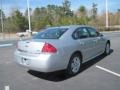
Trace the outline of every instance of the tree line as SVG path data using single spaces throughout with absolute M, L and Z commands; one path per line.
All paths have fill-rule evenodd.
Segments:
M 71 2 L 67 0 L 63 0 L 65 1 L 61 4 L 63 5 L 48 5 L 45 7 L 36 7 L 33 11 L 30 7 L 31 24 L 32 30 L 38 31 L 43 28 L 46 27 L 53 26 L 70 25 L 78 24 L 85 25 L 90 25 L 98 27 L 99 26 L 105 26 L 105 14 L 104 12 L 99 15 L 98 12 L 97 4 L 95 3 L 94 2 L 91 6 L 91 10 L 87 10 L 85 6 L 81 5 L 77 11 L 72 11 L 71 8 L 70 10 Z M 10 15 L 6 17 L 4 12 L 0 10 L 0 15 L 4 16 L 3 17 L 4 25 L 4 31 L 7 32 L 23 32 L 27 30 L 28 28 L 28 18 L 27 8 L 25 12 L 26 13 L 22 13 L 19 9 L 13 9 Z M 114 25 L 120 25 L 120 11 L 118 8 L 118 12 L 114 13 L 110 13 L 109 11 L 109 23 L 111 26 Z M 1 21 L 0 23 L 0 28 L 1 28 Z M 2 32 L 1 29 L 0 29 L 0 32 Z

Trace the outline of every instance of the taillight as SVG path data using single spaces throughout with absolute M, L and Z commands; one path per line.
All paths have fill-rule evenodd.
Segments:
M 57 51 L 57 49 L 52 45 L 48 43 L 45 43 L 42 49 L 42 52 L 49 53 L 56 53 Z

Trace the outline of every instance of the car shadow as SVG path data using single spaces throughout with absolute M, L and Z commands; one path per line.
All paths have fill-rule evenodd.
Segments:
M 75 76 L 70 77 L 72 76 L 68 76 L 64 75 L 63 71 L 59 71 L 50 73 L 44 73 L 31 70 L 29 70 L 28 73 L 31 74 L 31 75 L 36 77 L 42 79 L 50 81 L 57 82 L 63 81 L 71 78 Z M 100 61 L 107 56 L 105 55 L 103 55 L 103 54 L 85 63 L 81 66 L 81 70 L 79 74 L 83 72 L 87 69 L 95 64 Z M 111 49 L 110 52 L 111 55 L 113 53 L 113 49 Z

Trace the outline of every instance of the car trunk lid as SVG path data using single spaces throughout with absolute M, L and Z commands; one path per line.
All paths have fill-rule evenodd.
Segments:
M 28 41 L 22 41 L 18 42 L 18 49 L 20 52 L 27 53 L 36 54 L 40 54 L 42 51 L 43 45 L 44 47 L 45 42 L 38 42 L 30 40 L 26 40 Z

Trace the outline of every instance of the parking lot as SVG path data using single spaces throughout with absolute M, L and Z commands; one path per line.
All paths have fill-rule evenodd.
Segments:
M 14 61 L 14 51 L 16 46 L 16 42 L 18 41 L 4 41 L 0 42 L 0 90 L 120 90 L 120 33 L 114 32 L 116 33 L 109 32 L 111 33 L 105 33 L 105 35 L 109 37 L 111 40 L 111 52 L 109 56 L 106 56 L 102 55 L 84 64 L 83 64 L 81 72 L 77 75 L 73 77 L 67 77 L 60 75 L 57 74 L 59 73 L 42 73 L 28 70 L 24 68 L 17 65 Z

